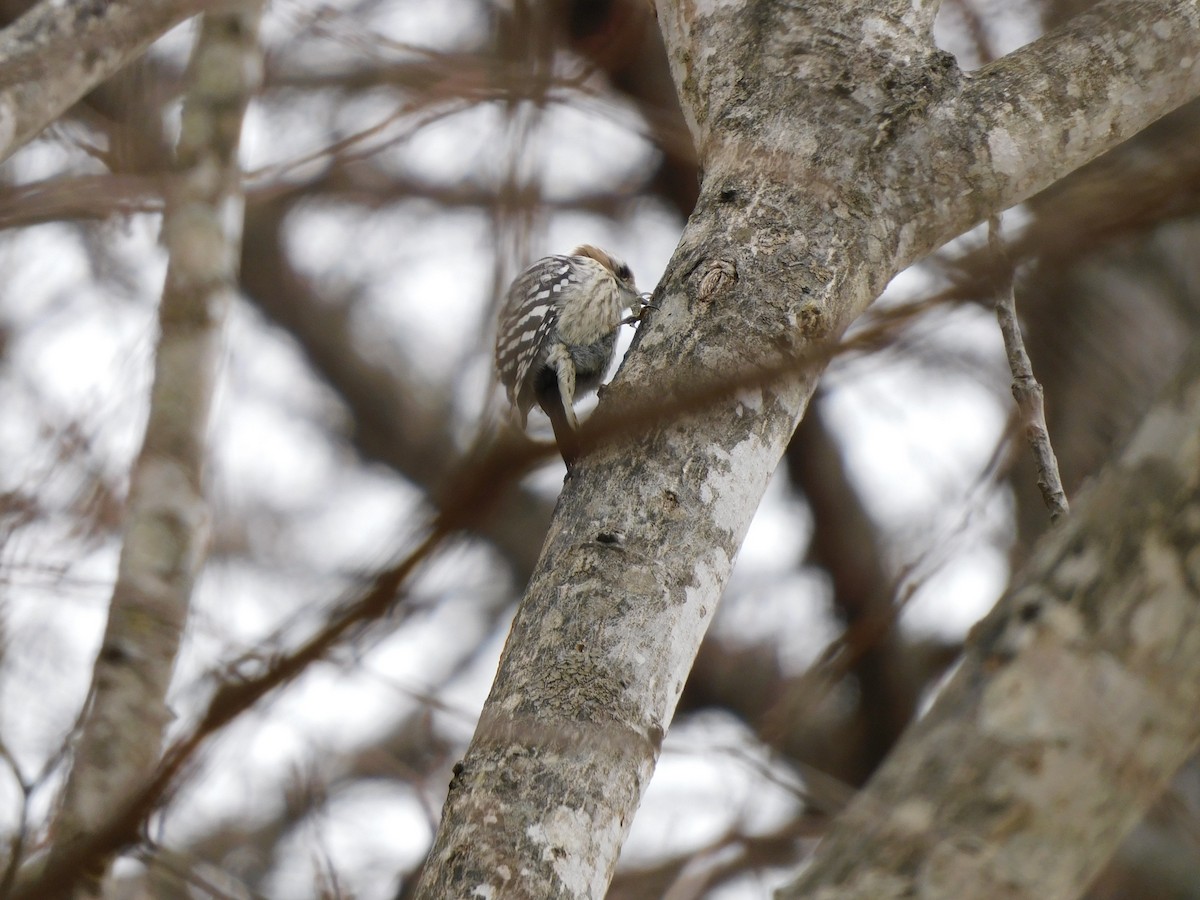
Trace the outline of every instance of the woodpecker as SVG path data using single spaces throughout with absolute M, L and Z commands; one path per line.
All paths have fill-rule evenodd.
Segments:
M 607 252 L 585 243 L 568 254 L 540 258 L 513 281 L 500 310 L 495 355 L 497 373 L 522 430 L 526 427 L 528 413 L 535 401 L 549 417 L 563 459 L 570 471 L 579 452 L 576 434 L 579 425 L 574 408 L 575 399 L 597 388 L 613 359 L 619 325 L 639 320 L 645 298 L 638 293 L 630 267 Z M 625 309 L 638 310 L 638 314 L 623 319 Z

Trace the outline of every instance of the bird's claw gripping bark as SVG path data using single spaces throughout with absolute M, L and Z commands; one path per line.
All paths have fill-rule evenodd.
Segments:
M 650 303 L 649 300 L 652 295 L 648 292 L 639 295 L 640 306 L 637 311 L 621 320 L 620 324 L 623 325 L 640 323 L 643 319 L 647 310 L 657 310 L 659 307 Z

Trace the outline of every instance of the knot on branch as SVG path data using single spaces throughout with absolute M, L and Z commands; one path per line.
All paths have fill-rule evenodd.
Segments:
M 706 261 L 700 280 L 698 296 L 702 302 L 709 302 L 719 294 L 730 289 L 737 280 L 738 275 L 736 265 L 733 261 L 719 258 Z

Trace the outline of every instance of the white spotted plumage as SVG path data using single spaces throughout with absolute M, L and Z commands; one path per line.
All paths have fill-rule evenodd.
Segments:
M 578 426 L 573 406 L 576 396 L 597 388 L 613 358 L 616 336 L 624 311 L 638 306 L 639 296 L 629 267 L 606 252 L 584 244 L 567 255 L 542 258 L 527 269 L 512 283 L 500 312 L 495 357 L 497 373 L 522 427 L 526 424 L 528 412 L 535 402 L 549 415 L 565 459 L 569 454 L 565 444 Z

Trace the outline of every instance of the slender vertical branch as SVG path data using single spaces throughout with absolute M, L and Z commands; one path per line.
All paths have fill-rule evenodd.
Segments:
M 1038 473 L 1038 486 L 1050 514 L 1052 523 L 1056 523 L 1070 512 L 1062 485 L 1057 459 L 1051 443 L 1045 418 L 1043 388 L 1034 376 L 1030 359 L 1026 351 L 1016 312 L 1013 272 L 1004 252 L 998 217 L 992 216 L 988 223 L 988 240 L 991 251 L 996 258 L 1001 281 L 997 289 L 996 313 L 1013 379 L 1012 392 L 1018 408 L 1023 429 L 1032 449 Z
M 261 81 L 261 56 L 256 42 L 261 6 L 251 2 L 241 8 L 205 16 L 192 58 L 178 150 L 177 170 L 169 194 L 163 234 L 170 256 L 159 316 L 160 331 L 145 439 L 133 469 L 119 566 L 109 617 L 55 830 L 51 865 L 86 838 L 159 762 L 165 730 L 172 716 L 165 700 L 195 582 L 207 550 L 208 512 L 201 485 L 207 429 L 222 344 L 223 324 L 235 288 L 242 222 L 242 189 L 237 154 L 244 110 Z M 74 896 L 96 896 L 112 858 L 105 857 L 80 875 Z

